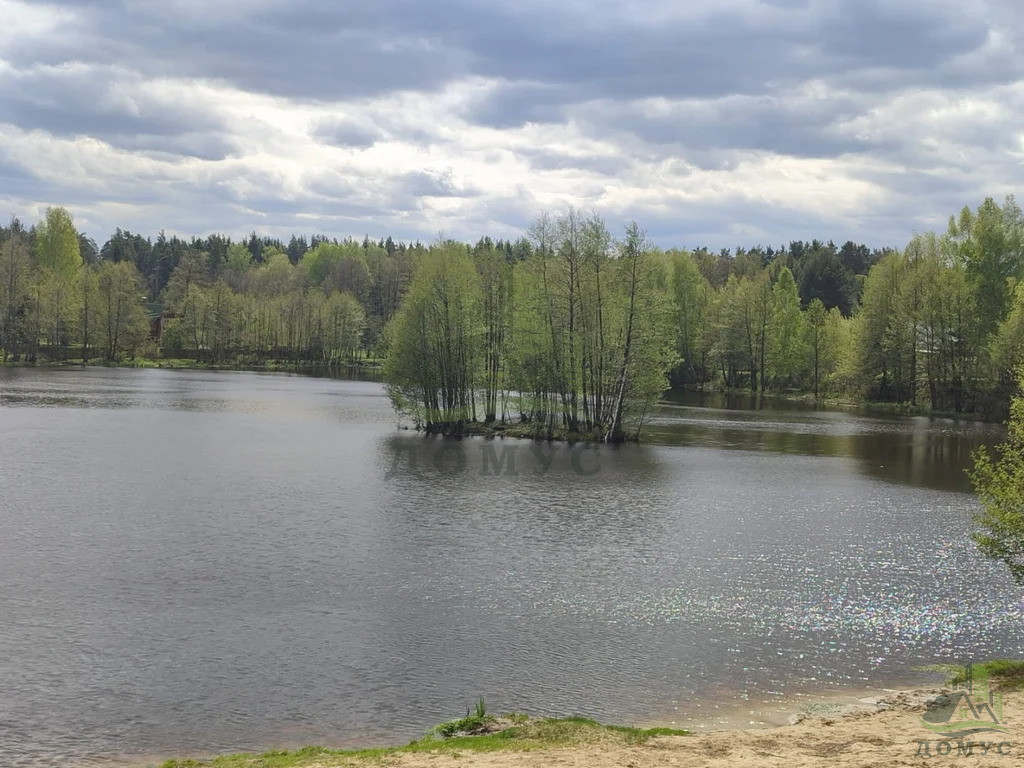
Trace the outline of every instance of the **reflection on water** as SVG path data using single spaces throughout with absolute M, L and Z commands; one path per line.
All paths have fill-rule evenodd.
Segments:
M 0 682 L 0 765 L 75 766 L 128 755 L 196 754 L 317 742 L 338 745 L 402 742 L 485 695 L 491 708 L 584 714 L 616 722 L 685 720 L 711 708 L 801 692 L 899 685 L 917 679 L 918 664 L 1024 652 L 1022 596 L 999 566 L 980 560 L 968 536 L 974 504 L 958 477 L 972 446 L 1001 434 L 995 427 L 924 419 L 875 418 L 809 408 L 744 411 L 676 404 L 660 410 L 646 446 L 573 447 L 504 440 L 425 438 L 399 430 L 380 384 L 271 375 L 119 370 L 59 371 L 0 370 Z
M 645 431 L 645 440 L 655 444 L 709 447 L 857 459 L 862 473 L 886 480 L 939 490 L 970 491 L 966 470 L 973 464 L 971 456 L 978 447 L 1000 443 L 1006 432 L 1001 425 L 923 416 L 890 416 L 868 415 L 851 410 L 825 410 L 803 402 L 792 403 L 746 395 L 696 394 L 674 394 L 656 411 Z

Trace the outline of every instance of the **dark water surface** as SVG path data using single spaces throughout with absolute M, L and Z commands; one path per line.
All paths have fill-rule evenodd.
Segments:
M 712 706 L 799 693 L 893 687 L 921 679 L 920 664 L 1024 654 L 1024 595 L 999 567 L 979 558 L 968 536 L 974 503 L 962 473 L 973 447 L 1001 439 L 999 427 L 938 419 L 879 417 L 793 407 L 740 408 L 724 399 L 683 400 L 659 409 L 643 446 L 573 450 L 513 441 L 424 439 L 395 429 L 396 421 L 380 384 L 260 374 L 122 370 L 46 371 L 0 369 L 0 765 L 74 767 L 127 759 L 324 743 L 336 746 L 402 742 L 463 711 L 481 694 L 491 709 L 586 715 L 614 722 L 685 721 Z

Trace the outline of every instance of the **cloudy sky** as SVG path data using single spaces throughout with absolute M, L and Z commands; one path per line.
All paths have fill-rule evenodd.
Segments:
M 150 234 L 162 228 L 180 234 L 261 232 L 278 236 L 296 232 L 419 238 L 517 235 L 539 211 L 575 205 L 602 214 L 615 229 L 635 217 L 658 244 L 715 247 L 779 243 L 814 237 L 902 245 L 914 232 L 938 228 L 962 205 L 1024 189 L 1024 9 L 1019 0 L 210 0 L 35 2 L 0 0 L 0 214 L 36 220 L 47 205 L 66 205 L 80 227 L 102 243 L 116 226 Z

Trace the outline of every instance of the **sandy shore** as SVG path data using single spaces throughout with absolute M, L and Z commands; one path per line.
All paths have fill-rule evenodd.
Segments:
M 524 752 L 464 753 L 457 757 L 439 754 L 402 754 L 389 757 L 385 764 L 409 768 L 440 768 L 474 766 L 485 768 L 538 768 L 552 766 L 587 768 L 646 768 L 672 765 L 681 768 L 814 768 L 821 766 L 857 768 L 943 764 L 1010 767 L 1024 764 L 1024 693 L 1004 694 L 1004 724 L 1011 732 L 978 734 L 963 741 L 992 742 L 987 754 L 978 746 L 970 756 L 959 756 L 956 741 L 950 742 L 950 754 L 936 754 L 944 740 L 922 727 L 920 717 L 925 710 L 925 701 L 939 693 L 940 689 L 921 689 L 823 707 L 824 713 L 786 716 L 798 722 L 774 728 L 722 730 L 686 736 L 660 737 L 642 746 L 600 745 Z M 919 745 L 929 741 L 929 759 L 919 755 Z M 998 744 L 1009 755 L 998 753 Z

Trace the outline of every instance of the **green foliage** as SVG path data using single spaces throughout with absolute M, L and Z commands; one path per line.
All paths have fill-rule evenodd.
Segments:
M 365 250 L 353 244 L 321 243 L 305 254 L 302 263 L 311 284 L 349 293 L 359 298 L 365 298 L 370 282 L 370 274 Z
M 857 315 L 854 335 L 856 347 L 855 354 L 858 364 L 858 376 L 871 396 L 881 399 L 905 400 L 908 394 L 903 372 L 906 368 L 905 357 L 908 345 L 905 316 L 900 310 L 904 260 L 902 255 L 894 253 L 887 256 L 872 268 L 865 282 L 861 310 Z
M 443 738 L 451 738 L 458 735 L 472 735 L 485 732 L 489 727 L 497 721 L 495 717 L 481 713 L 478 705 L 477 714 L 456 720 L 449 721 L 435 727 L 432 732 Z
M 992 343 L 992 356 L 998 370 L 1012 371 L 1024 363 L 1024 281 L 1015 285 L 1012 308 L 1007 317 L 1000 325 L 997 333 Z
M 470 256 L 458 247 L 435 248 L 420 262 L 404 301 L 385 332 L 389 349 L 384 371 L 389 394 L 397 409 L 410 415 L 417 424 L 436 431 L 460 430 L 462 424 L 475 418 L 475 395 L 479 384 L 481 365 L 480 345 L 483 334 L 480 279 Z
M 1014 578 L 1024 584 L 1024 391 L 1013 399 L 1006 442 L 998 448 L 998 457 L 993 457 L 984 446 L 977 452 L 971 478 L 982 505 L 982 510 L 976 518 L 980 529 L 974 536 L 983 553 L 1006 564 Z M 1024 367 L 1018 373 L 1019 386 L 1024 390 Z
M 856 305 L 859 292 L 858 274 L 866 274 L 862 272 L 855 272 L 843 263 L 843 255 L 851 249 L 852 243 L 847 243 L 842 255 L 832 243 L 825 244 L 818 241 L 814 241 L 799 249 L 799 260 L 798 275 L 802 302 L 808 304 L 818 298 L 829 308 L 837 306 L 844 315 L 850 315 Z M 856 268 L 863 269 L 867 260 L 862 257 Z
M 1016 660 L 999 659 L 973 664 L 975 669 L 982 668 L 987 674 L 988 679 L 992 681 L 999 690 L 1006 691 L 1015 691 L 1024 690 L 1024 660 Z M 966 682 L 964 667 L 958 666 L 951 669 L 948 681 L 948 685 L 959 685 Z
M 959 220 L 950 220 L 947 238 L 955 248 L 959 261 L 964 264 L 977 293 L 977 308 L 981 324 L 986 333 L 991 332 L 1006 313 L 1009 292 L 1008 281 L 1011 277 L 1021 279 L 1024 266 L 1024 216 L 1012 196 L 1006 199 L 1005 204 L 1001 207 L 988 197 L 974 214 L 966 207 L 962 210 Z
M 148 337 L 149 324 L 143 305 L 142 280 L 136 268 L 129 262 L 104 262 L 99 268 L 95 281 L 95 300 L 98 337 L 103 345 L 105 360 L 116 361 L 126 354 L 132 356 Z
M 162 309 L 160 355 L 218 367 L 240 359 L 259 367 L 273 364 L 335 366 L 394 353 L 392 397 L 421 426 L 443 431 L 512 429 L 530 436 L 618 440 L 635 438 L 653 402 L 668 385 L 749 389 L 755 392 L 802 392 L 1006 418 L 1015 368 L 1024 361 L 1024 216 L 1011 196 L 1000 205 L 988 198 L 975 210 L 965 207 L 944 232 L 916 235 L 902 251 L 811 240 L 782 247 L 659 252 L 634 223 L 617 242 L 600 218 L 572 210 L 542 217 L 516 242 L 483 238 L 474 246 L 448 241 L 428 247 L 381 241 L 294 237 L 287 243 L 254 233 L 238 243 L 220 234 L 186 241 L 161 231 L 154 240 L 118 229 L 100 249 L 77 231 L 67 210 L 54 208 L 29 232 L 16 220 L 0 228 L 0 344 L 4 360 L 35 362 L 40 355 L 61 361 L 79 347 L 85 357 L 131 358 L 141 323 L 134 309 L 100 337 L 98 280 L 106 265 L 125 263 L 137 269 L 139 298 Z M 450 261 L 451 282 L 435 273 L 438 259 Z
M 805 348 L 805 325 L 796 284 L 792 274 L 787 267 L 782 267 L 772 289 L 772 300 L 771 319 L 769 325 L 769 359 L 773 377 L 780 387 L 788 387 L 797 382 L 803 371 L 807 356 Z M 814 300 L 824 309 L 819 299 Z
M 834 366 L 835 358 L 835 345 L 834 340 L 830 338 L 828 322 L 828 313 L 822 301 L 816 298 L 811 304 L 807 311 L 804 327 L 805 336 L 804 345 L 809 355 L 810 368 L 813 381 L 813 391 L 816 396 L 820 393 L 822 377 Z
M 32 332 L 32 319 L 35 314 L 35 306 L 29 250 L 23 235 L 16 231 L 10 234 L 0 246 L 0 347 L 4 349 L 3 358 L 5 362 L 12 356 L 15 361 L 19 361 L 23 354 L 31 356 L 38 343 L 38 335 Z
M 241 291 L 247 288 L 249 275 L 252 265 L 252 259 L 250 251 L 243 245 L 239 243 L 229 245 L 224 264 L 220 267 L 219 272 L 229 283 L 234 290 Z M 271 255 L 268 248 L 263 254 L 265 259 Z M 279 257 L 283 255 L 277 253 Z
M 476 717 L 481 719 L 485 717 L 486 713 L 486 705 L 484 697 L 481 696 L 476 703 Z
M 36 242 L 36 256 L 40 266 L 55 273 L 64 281 L 71 281 L 82 264 L 78 232 L 75 228 L 71 217 L 67 210 L 61 207 L 52 207 L 47 209 L 44 220 L 37 225 L 35 238 Z
M 187 253 L 171 277 L 164 295 L 164 304 L 172 313 L 164 328 L 163 347 L 165 353 L 180 354 L 191 351 L 197 361 L 216 365 L 233 358 L 244 357 L 261 366 L 268 358 L 282 357 L 331 366 L 354 360 L 360 349 L 367 318 L 362 304 L 350 294 L 307 285 L 300 272 L 283 253 L 272 247 L 262 250 L 264 261 L 241 272 L 235 268 L 248 259 L 248 249 L 233 245 L 228 248 L 228 260 L 219 278 L 212 281 L 201 254 Z
M 243 245 L 239 243 L 235 243 L 228 247 L 226 260 L 222 268 L 228 270 L 240 273 L 248 272 L 251 265 L 251 255 L 248 249 Z
M 394 405 L 425 430 L 463 434 L 477 422 L 516 422 L 536 436 L 624 440 L 640 427 L 649 407 L 668 387 L 666 376 L 676 360 L 677 335 L 672 306 L 670 261 L 651 248 L 635 223 L 615 248 L 600 218 L 585 219 L 572 209 L 560 218 L 542 217 L 534 227 L 535 247 L 527 258 L 513 265 L 500 258 L 488 244 L 480 244 L 472 255 L 456 244 L 435 247 L 421 259 L 405 299 L 384 333 L 389 347 L 385 376 Z
M 678 320 L 678 349 L 681 370 L 679 379 L 685 384 L 702 384 L 706 379 L 707 359 L 706 348 L 702 343 L 702 329 L 705 325 L 713 295 L 711 285 L 701 272 L 691 254 L 683 251 L 671 251 L 667 254 L 671 264 L 671 285 L 674 311 Z

